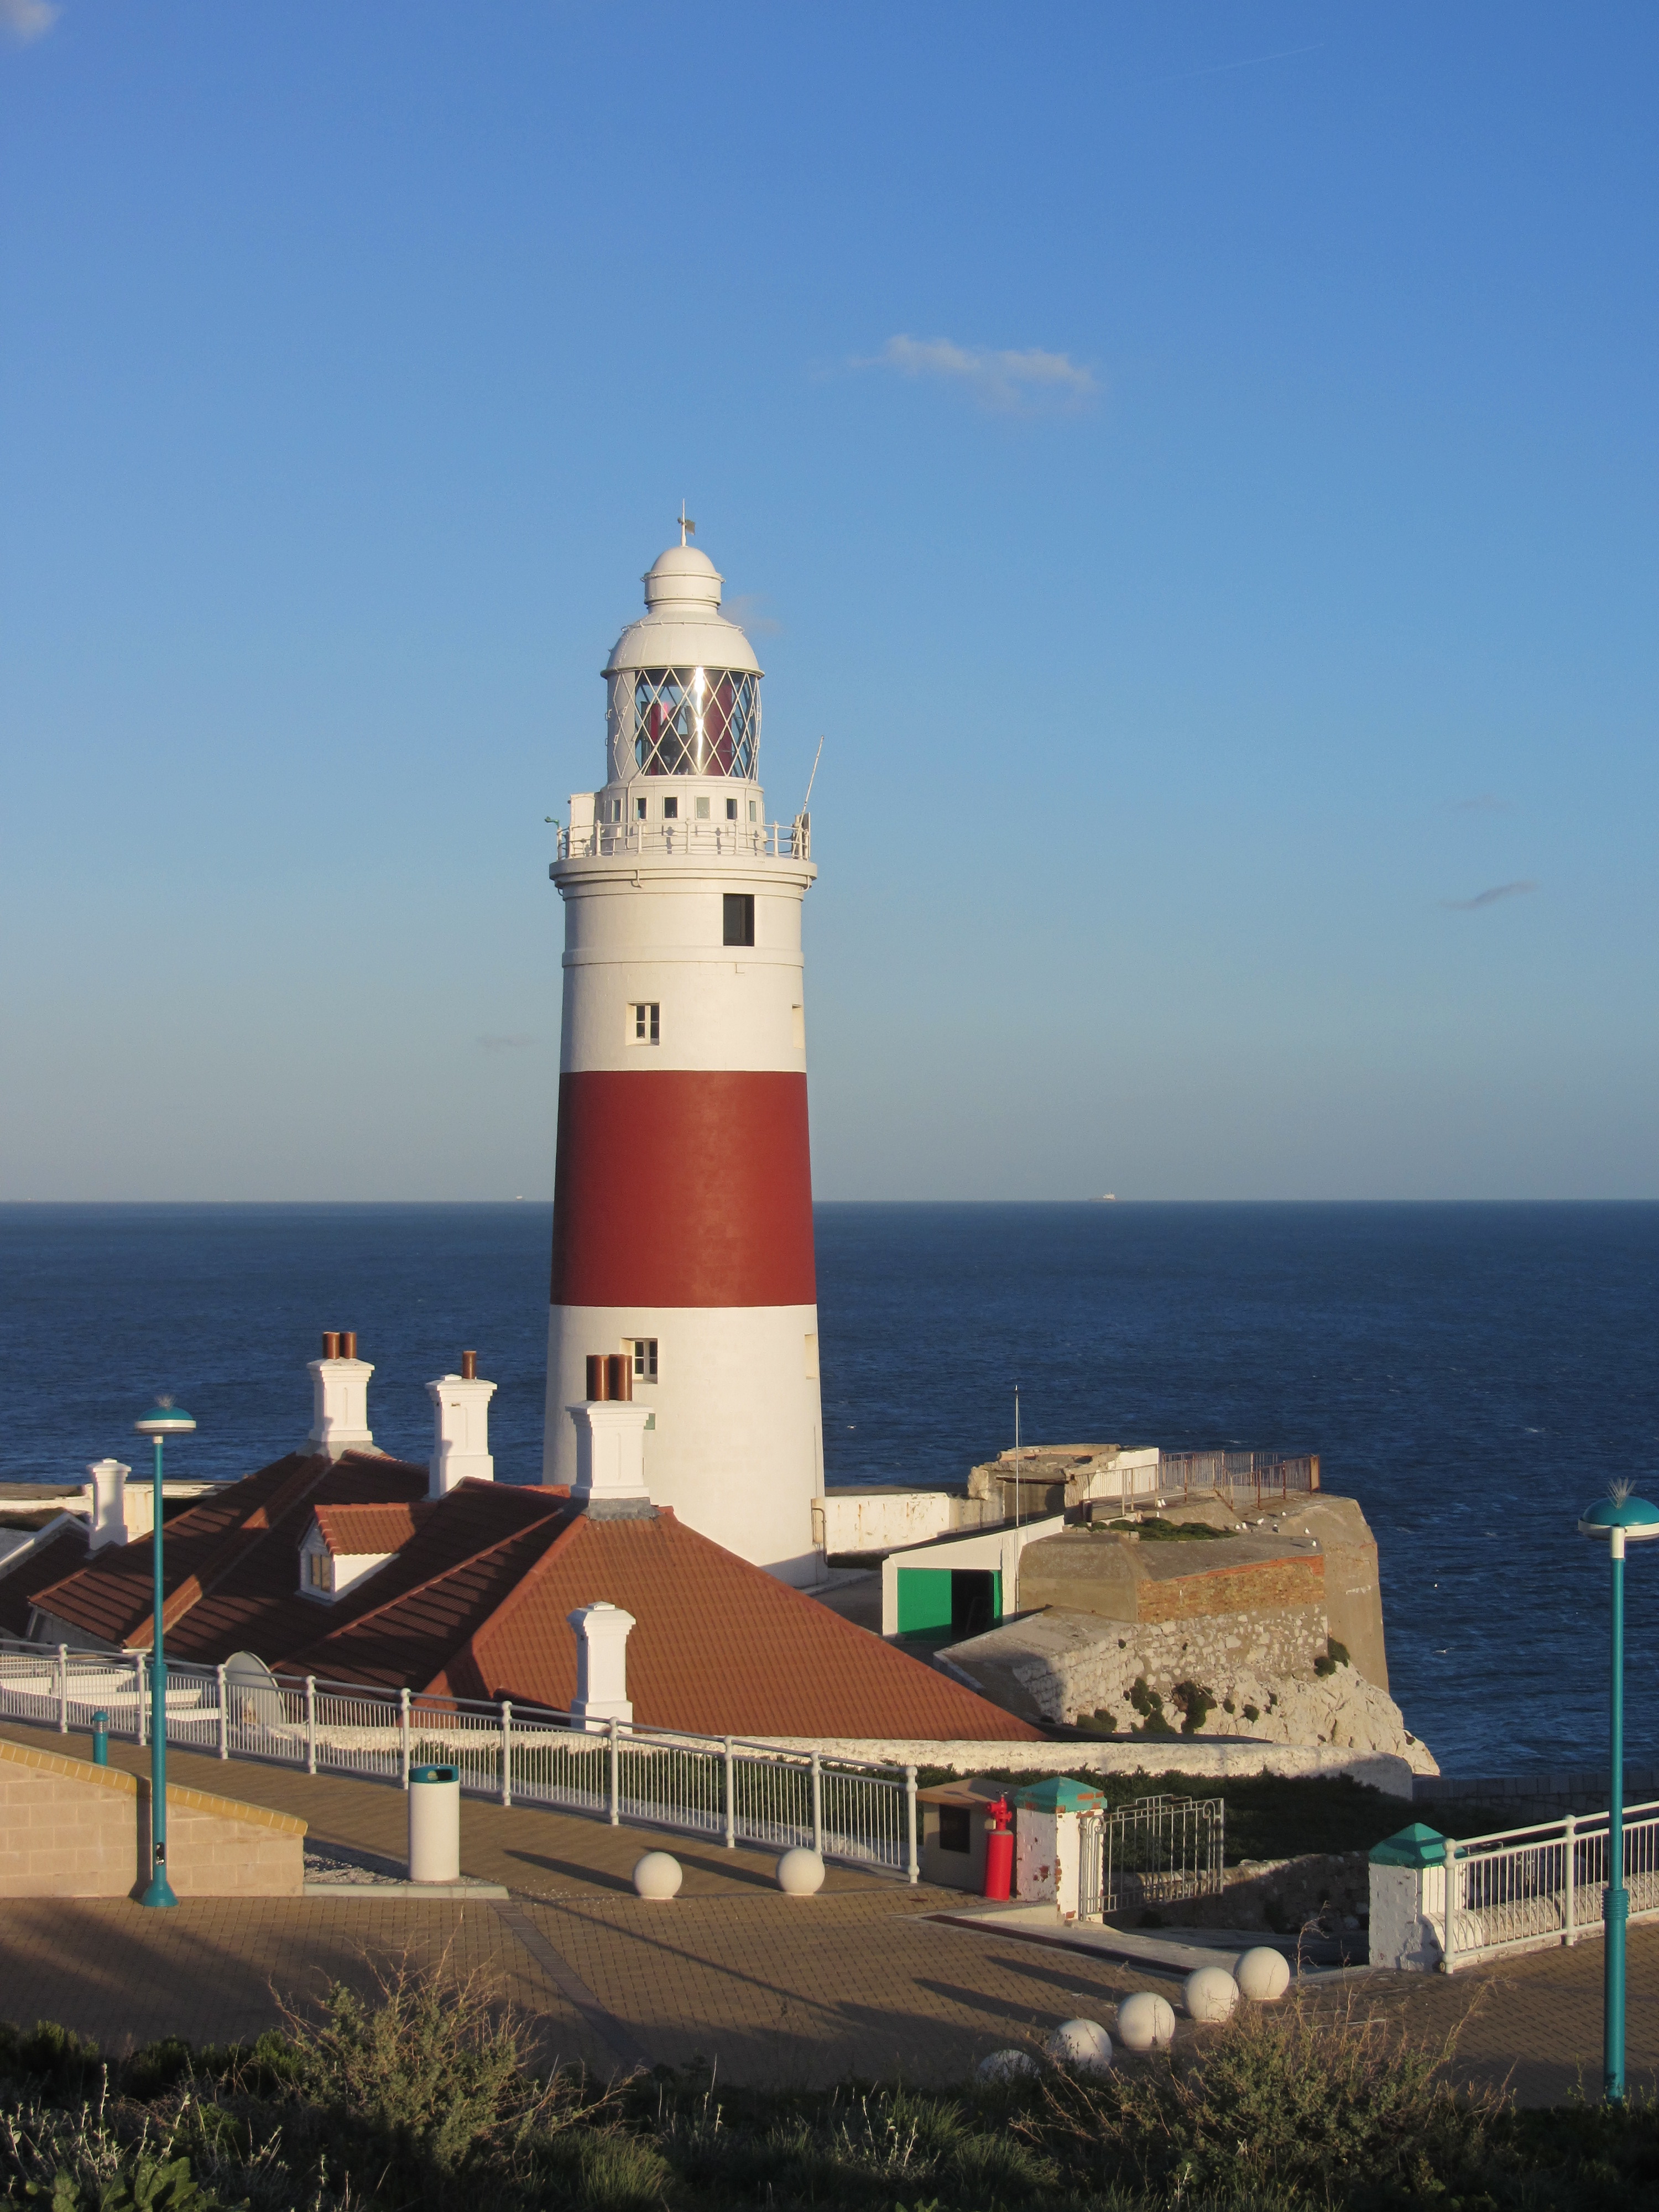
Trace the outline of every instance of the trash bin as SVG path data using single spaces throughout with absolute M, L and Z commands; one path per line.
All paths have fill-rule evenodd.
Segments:
M 99 1709 L 92 1715 L 92 1756 L 94 1764 L 100 1766 L 108 1766 L 108 1716 L 106 1711 Z
M 409 1873 L 411 1882 L 452 1883 L 459 1879 L 459 1770 L 452 1765 L 412 1766 L 409 1795 Z

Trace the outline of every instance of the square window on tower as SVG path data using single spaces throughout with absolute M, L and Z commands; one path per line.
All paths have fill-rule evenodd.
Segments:
M 662 804 L 663 819 L 667 820 L 674 820 L 678 818 L 678 798 L 675 794 L 664 797 Z
M 738 816 L 738 803 L 735 798 L 728 797 L 726 801 L 726 817 L 728 822 L 736 822 Z
M 635 800 L 635 819 L 642 822 L 647 818 L 647 800 L 641 796 Z
M 699 796 L 696 798 L 695 807 L 696 818 L 699 820 L 708 820 L 710 817 L 710 801 L 708 796 Z
M 660 1042 L 659 1002 L 631 1002 L 629 1007 L 630 1039 L 635 1044 L 655 1046 Z
M 753 894 L 726 893 L 723 896 L 723 944 L 727 946 L 753 946 L 755 943 L 755 902 Z
M 757 803 L 752 799 L 748 802 L 748 818 L 750 823 L 754 823 L 757 818 Z
M 632 1355 L 634 1379 L 637 1382 L 654 1383 L 659 1380 L 659 1346 L 656 1339 L 624 1340 L 624 1350 Z

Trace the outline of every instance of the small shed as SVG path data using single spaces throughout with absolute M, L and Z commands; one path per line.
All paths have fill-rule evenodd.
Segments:
M 917 1790 L 921 1878 L 927 1883 L 984 1893 L 988 1808 L 992 1802 L 1009 1795 L 1009 1784 L 976 1778 Z

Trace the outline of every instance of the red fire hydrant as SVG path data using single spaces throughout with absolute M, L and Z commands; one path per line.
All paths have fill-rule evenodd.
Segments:
M 1010 1808 L 1006 1798 L 998 1798 L 988 1807 L 984 1895 L 987 1900 L 1006 1901 L 1011 1898 L 1015 1838 L 1010 1822 Z

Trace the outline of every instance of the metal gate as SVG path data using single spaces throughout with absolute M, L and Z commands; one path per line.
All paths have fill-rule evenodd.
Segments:
M 1203 1801 L 1158 1794 L 1117 1808 L 1079 1815 L 1079 1916 L 1084 1918 L 1216 1893 L 1221 1889 L 1224 1842 L 1224 1801 L 1218 1798 Z

